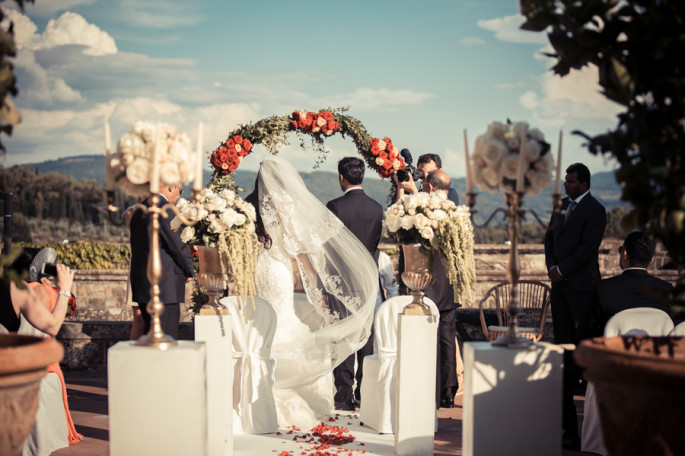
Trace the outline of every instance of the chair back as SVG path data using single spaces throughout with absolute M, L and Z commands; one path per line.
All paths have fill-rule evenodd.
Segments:
M 519 280 L 518 285 L 519 301 L 518 324 L 519 328 L 531 328 L 536 330 L 535 335 L 531 336 L 535 341 L 539 340 L 543 332 L 549 304 L 550 287 L 543 282 L 532 280 Z M 498 284 L 489 289 L 479 303 L 482 327 L 487 339 L 493 340 L 495 338 L 490 336 L 483 312 L 484 307 L 495 308 L 499 327 L 508 327 L 510 317 L 507 308 L 507 304 L 511 297 L 512 283 L 506 281 Z
M 685 322 L 682 322 L 677 325 L 670 331 L 669 336 L 685 336 Z
M 619 312 L 610 318 L 605 326 L 604 337 L 612 337 L 628 335 L 667 336 L 674 326 L 670 317 L 666 312 L 655 308 L 640 307 L 623 310 Z
M 391 298 L 383 302 L 379 307 L 374 319 L 374 353 L 378 354 L 380 358 L 387 356 L 395 356 L 397 351 L 397 341 L 398 315 L 402 313 L 404 308 L 413 301 L 413 297 L 408 295 L 404 295 Z M 433 315 L 439 315 L 439 311 L 433 301 L 425 297 L 423 302 L 430 307 Z

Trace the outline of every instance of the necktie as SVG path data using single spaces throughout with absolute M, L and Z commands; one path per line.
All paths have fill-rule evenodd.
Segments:
M 575 201 L 570 201 L 570 202 L 566 210 L 564 221 L 564 223 L 566 223 L 572 212 L 575 208 L 577 204 Z

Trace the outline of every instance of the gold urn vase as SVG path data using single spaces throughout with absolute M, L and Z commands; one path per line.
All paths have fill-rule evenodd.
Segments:
M 199 284 L 206 289 L 209 302 L 200 309 L 200 315 L 213 315 L 217 314 L 226 315 L 228 314 L 227 308 L 219 302 L 223 290 L 227 288 L 229 284 L 229 275 L 222 271 L 220 254 L 218 249 L 204 246 L 197 246 L 200 273 L 196 276 Z
M 432 268 L 434 257 L 434 252 L 423 249 L 420 244 L 403 244 L 401 247 L 403 252 L 404 262 L 404 271 L 401 276 L 403 281 L 411 291 L 410 293 L 413 297 L 412 303 L 405 307 L 404 314 L 432 315 L 430 308 L 423 302 L 424 290 L 435 282 L 435 277 L 432 273 Z

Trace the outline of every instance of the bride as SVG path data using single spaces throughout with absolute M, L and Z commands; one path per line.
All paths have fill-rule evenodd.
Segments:
M 276 361 L 274 392 L 279 427 L 295 426 L 301 429 L 310 429 L 316 425 L 320 416 L 332 411 L 335 390 L 331 373 L 334 368 L 363 345 L 370 335 L 374 307 L 378 291 L 378 274 L 375 262 L 361 243 L 306 187 L 299 174 L 287 161 L 277 158 L 267 158 L 261 163 L 254 191 L 245 199 L 257 208 L 257 233 L 260 243 L 255 283 L 257 295 L 267 300 L 276 309 L 277 325 L 271 352 Z M 293 268 L 297 268 L 307 296 L 294 293 Z

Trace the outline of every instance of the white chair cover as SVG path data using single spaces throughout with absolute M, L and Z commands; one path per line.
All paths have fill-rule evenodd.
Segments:
M 666 336 L 673 328 L 673 322 L 667 313 L 659 309 L 642 307 L 624 310 L 611 317 L 607 323 L 604 333 L 604 337 L 613 337 L 631 335 Z M 601 426 L 601 420 L 593 382 L 589 382 L 587 386 L 584 405 L 584 417 L 581 438 L 581 450 L 595 453 L 605 456 L 609 454 L 604 442 Z
M 367 355 L 364 359 L 361 389 L 360 421 L 380 433 L 394 433 L 395 394 L 396 382 L 396 361 L 398 341 L 398 316 L 409 303 L 413 301 L 413 296 L 397 296 L 382 303 L 377 312 L 374 321 L 374 355 Z M 424 302 L 430 307 L 433 314 L 439 318 L 439 312 L 435 304 L 429 299 L 424 297 Z
M 234 430 L 252 434 L 272 433 L 278 430 L 276 408 L 272 390 L 274 382 L 274 370 L 275 362 L 271 357 L 271 348 L 276 326 L 277 316 L 272 306 L 265 299 L 254 297 L 255 310 L 253 311 L 250 298 L 239 308 L 236 296 L 221 298 L 220 302 L 228 308 L 232 323 L 232 334 L 234 366 L 233 397 L 234 411 L 240 418 Z
M 669 336 L 685 336 L 685 322 L 682 322 L 677 325 L 670 331 Z

